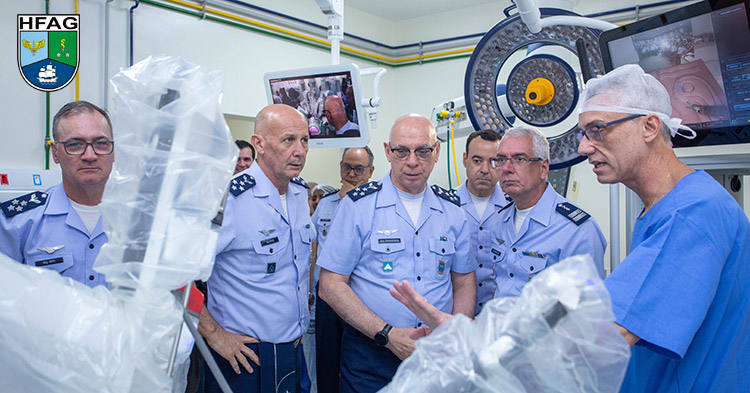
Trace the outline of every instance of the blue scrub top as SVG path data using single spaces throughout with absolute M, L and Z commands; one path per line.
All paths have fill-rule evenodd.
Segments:
M 220 326 L 230 332 L 254 337 L 264 342 L 283 343 L 295 340 L 306 331 L 309 317 L 308 312 L 309 265 L 312 242 L 316 235 L 310 220 L 306 188 L 291 181 L 286 191 L 289 219 L 285 216 L 278 191 L 255 161 L 250 168 L 236 175 L 230 183 L 242 192 L 228 195 L 222 226 L 219 235 L 213 271 L 208 281 L 208 309 Z
M 477 268 L 476 272 L 477 280 L 477 301 L 475 314 L 479 314 L 485 303 L 494 298 L 497 286 L 495 280 L 495 265 L 491 251 L 492 239 L 492 228 L 490 222 L 497 214 L 497 212 L 509 203 L 500 187 L 496 184 L 488 202 L 487 206 L 482 217 L 479 217 L 470 194 L 464 183 L 456 189 L 456 193 L 459 197 L 469 225 L 473 255 Z
M 666 195 L 636 221 L 629 255 L 605 281 L 610 294 L 617 323 L 641 338 L 632 351 L 632 355 L 621 392 L 733 392 L 746 391 L 750 385 L 750 224 L 745 214 L 733 198 L 709 175 L 701 171 L 687 175 Z
M 91 287 L 106 285 L 105 276 L 93 270 L 94 262 L 102 245 L 106 243 L 108 239 L 102 228 L 102 221 L 100 217 L 91 235 L 71 204 L 61 182 L 43 192 L 37 192 L 2 203 L 3 212 L 0 216 L 0 251 L 13 259 L 31 266 L 41 267 L 56 271 L 62 275 Z M 12 207 L 20 209 L 9 218 L 7 213 Z
M 383 186 L 379 191 L 374 191 L 374 182 L 353 190 L 340 202 L 336 217 L 329 233 L 329 240 L 318 261 L 321 267 L 336 273 L 350 276 L 349 285 L 366 306 L 389 324 L 397 328 L 416 327 L 420 324 L 419 318 L 388 293 L 394 280 L 407 280 L 438 309 L 448 313 L 452 312 L 453 300 L 451 272 L 472 273 L 476 267 L 471 254 L 469 230 L 464 213 L 459 206 L 440 197 L 427 185 L 417 225 L 413 224 L 391 180 L 390 172 L 378 182 Z M 354 200 L 349 196 L 365 188 L 367 194 Z
M 491 251 L 495 265 L 497 288 L 494 297 L 520 296 L 524 285 L 545 268 L 571 256 L 589 254 L 592 258 L 600 276 L 604 278 L 603 259 L 607 241 L 594 219 L 561 196 L 548 184 L 542 196 L 526 217 L 517 234 L 514 226 L 515 206 L 511 205 L 495 215 L 497 219 L 491 223 L 493 230 L 493 242 Z

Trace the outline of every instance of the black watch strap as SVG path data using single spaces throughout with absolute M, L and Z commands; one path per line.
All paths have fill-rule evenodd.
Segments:
M 382 330 L 375 334 L 374 339 L 376 345 L 383 347 L 387 345 L 389 340 L 388 339 L 388 335 L 390 331 L 392 328 L 392 326 L 386 323 Z

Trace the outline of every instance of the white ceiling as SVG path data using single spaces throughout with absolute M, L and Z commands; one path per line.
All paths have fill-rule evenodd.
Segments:
M 498 0 L 344 0 L 345 6 L 350 7 L 387 20 L 396 22 L 413 18 L 440 13 L 456 9 L 457 7 L 466 8 L 478 5 L 498 2 Z

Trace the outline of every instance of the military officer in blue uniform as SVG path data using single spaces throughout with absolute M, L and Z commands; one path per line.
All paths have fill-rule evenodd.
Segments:
M 108 239 L 102 228 L 101 216 L 98 207 L 114 161 L 114 144 L 110 118 L 105 111 L 86 101 L 76 101 L 64 105 L 53 118 L 53 160 L 60 165 L 63 182 L 44 191 L 38 191 L 1 203 L 0 226 L 0 251 L 26 265 L 50 269 L 92 287 L 105 283 L 105 276 L 93 270 L 93 264 L 101 247 Z
M 494 297 L 519 296 L 524 285 L 542 270 L 569 256 L 587 254 L 591 256 L 601 276 L 604 276 L 603 257 L 607 242 L 593 218 L 558 194 L 546 180 L 549 167 L 549 144 L 545 136 L 534 127 L 520 126 L 507 130 L 500 144 L 497 158 L 492 162 L 500 171 L 499 176 L 501 188 L 514 200 L 497 214 L 493 229 L 491 251 L 495 267 L 497 288 Z
M 300 339 L 308 324 L 308 290 L 311 244 L 315 237 L 315 231 L 310 220 L 306 185 L 298 176 L 305 163 L 309 138 L 306 120 L 295 108 L 276 103 L 265 108 L 258 113 L 252 142 L 257 151 L 257 158 L 250 168 L 236 175 L 231 181 L 222 225 L 219 235 L 213 272 L 208 281 L 208 303 L 201 315 L 199 329 L 215 353 L 219 365 L 233 390 L 238 392 L 299 391 L 304 365 Z M 206 392 L 219 392 L 220 388 L 212 376 L 207 375 Z
M 496 157 L 499 143 L 501 136 L 492 130 L 480 130 L 472 133 L 467 137 L 466 148 L 463 157 L 463 164 L 466 169 L 466 181 L 455 190 L 461 201 L 461 206 L 464 210 L 470 230 L 473 254 L 477 265 L 477 301 L 475 313 L 479 315 L 485 303 L 494 297 L 496 288 L 493 256 L 491 252 L 492 236 L 492 227 L 488 226 L 488 222 L 496 216 L 498 211 L 508 204 L 508 200 L 499 186 L 497 170 L 491 167 L 491 159 Z
M 374 170 L 373 160 L 374 156 L 370 148 L 366 146 L 362 148 L 348 148 L 344 149 L 340 163 L 341 189 L 327 194 L 323 195 L 312 218 L 313 223 L 316 227 L 317 241 L 313 247 L 316 257 L 321 253 L 336 212 L 339 203 L 350 190 L 368 183 Z M 315 352 L 313 372 L 315 372 L 318 391 L 323 392 L 339 392 L 340 349 L 341 339 L 343 332 L 343 323 L 340 318 L 326 302 L 318 298 L 314 307 L 315 335 Z M 312 259 L 315 272 L 314 286 L 316 287 L 320 268 L 315 266 L 316 258 Z
M 391 165 L 391 171 L 378 182 L 371 182 L 353 190 L 341 202 L 318 263 L 321 267 L 320 295 L 346 322 L 342 343 L 341 376 L 341 392 L 375 392 L 388 383 L 402 360 L 411 354 L 416 342 L 408 336 L 422 323 L 413 313 L 390 296 L 389 290 L 394 280 L 408 280 L 439 309 L 445 312 L 474 315 L 476 288 L 475 264 L 471 256 L 469 229 L 458 199 L 452 191 L 428 185 L 427 180 L 439 155 L 439 145 L 434 127 L 428 119 L 418 115 L 406 115 L 396 120 L 391 130 L 389 142 L 384 144 L 386 156 Z M 336 239 L 336 247 L 330 247 L 330 239 Z

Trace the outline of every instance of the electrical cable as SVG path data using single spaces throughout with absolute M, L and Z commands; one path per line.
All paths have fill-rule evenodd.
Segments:
M 457 163 L 455 148 L 454 130 L 454 126 L 455 120 L 451 118 L 450 123 L 450 134 L 452 146 L 452 152 L 453 156 L 455 173 L 458 186 L 462 185 L 461 184 Z
M 451 175 L 450 154 L 449 155 L 451 144 L 451 132 L 450 128 L 446 128 L 446 137 L 447 149 L 446 154 L 448 179 L 449 189 L 452 189 Z

